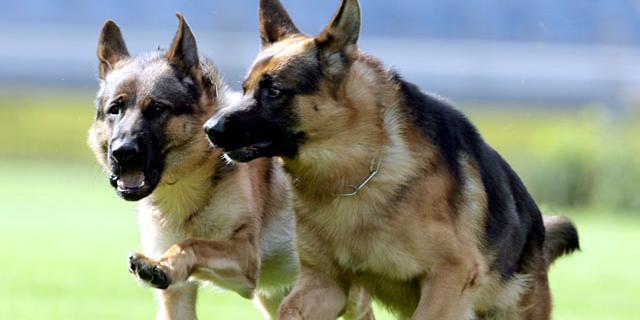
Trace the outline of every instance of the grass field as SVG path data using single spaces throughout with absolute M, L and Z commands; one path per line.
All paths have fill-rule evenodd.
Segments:
M 156 308 L 151 289 L 140 286 L 127 271 L 127 253 L 139 248 L 134 205 L 120 200 L 109 187 L 106 177 L 94 163 L 86 144 L 86 132 L 93 116 L 91 96 L 85 93 L 40 93 L 34 96 L 0 96 L 0 262 L 0 319 L 152 319 Z M 577 222 L 581 236 L 583 252 L 557 262 L 552 268 L 551 279 L 556 306 L 554 320 L 640 319 L 637 297 L 640 292 L 640 273 L 636 271 L 640 261 L 637 247 L 640 242 L 640 216 L 635 208 L 640 208 L 640 200 L 637 189 L 640 178 L 640 119 L 626 119 L 620 123 L 608 123 L 606 119 L 587 113 L 578 114 L 506 108 L 489 111 L 479 107 L 470 114 L 489 141 L 514 165 L 538 200 L 548 203 L 575 203 L 606 208 L 619 207 L 614 210 L 575 210 L 566 212 Z M 199 299 L 200 319 L 261 319 L 252 303 L 234 294 L 205 287 Z M 591 185 L 582 196 L 574 189 Z M 378 318 L 391 319 L 379 310 Z M 555 212 L 549 205 L 544 212 Z
M 136 221 L 133 205 L 118 199 L 109 188 L 105 177 L 97 167 L 84 164 L 4 161 L 0 163 L 0 194 L 2 198 L 0 205 L 0 242 L 2 246 L 0 278 L 0 319 L 152 319 L 155 308 L 152 291 L 139 285 L 127 271 L 126 257 L 128 252 L 138 248 Z M 640 221 L 622 213 L 589 212 L 585 213 L 572 212 L 581 232 L 583 252 L 559 261 L 552 269 L 551 279 L 555 301 L 555 319 L 565 320 L 640 319 L 640 312 L 637 303 L 640 286 L 640 276 L 637 270 L 638 261 L 637 246 L 640 242 Z M 201 319 L 260 319 L 259 315 L 251 303 L 232 293 L 223 293 L 207 287 L 199 299 L 199 311 Z

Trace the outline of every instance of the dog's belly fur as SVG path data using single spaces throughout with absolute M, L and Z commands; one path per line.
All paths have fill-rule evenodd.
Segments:
M 409 317 L 415 309 L 418 304 L 420 297 L 420 284 L 418 279 L 402 280 L 392 279 L 385 275 L 365 272 L 358 274 L 354 277 L 354 283 L 361 285 L 378 301 L 391 309 L 398 315 L 402 317 Z
M 410 318 L 419 302 L 421 293 L 420 280 L 418 276 L 405 279 L 397 277 L 407 270 L 396 266 L 388 266 L 385 272 L 358 271 L 352 273 L 352 283 L 365 288 L 377 301 L 393 310 L 395 314 L 402 318 Z M 515 307 L 521 295 L 527 289 L 529 278 L 525 275 L 518 275 L 503 281 L 498 275 L 489 275 L 480 289 L 473 304 L 473 314 L 477 314 L 482 319 L 481 315 L 489 315 L 495 319 L 509 319 L 510 312 L 516 312 Z M 468 319 L 476 319 L 472 317 Z
M 420 301 L 420 282 L 418 278 L 407 280 L 397 280 L 381 274 L 366 272 L 355 274 L 353 282 L 364 288 L 384 306 L 390 308 L 400 319 L 410 318 Z M 518 311 L 515 307 L 522 292 L 526 290 L 528 280 L 526 276 L 518 275 L 504 282 L 493 278 L 490 283 L 480 290 L 473 306 L 473 310 L 468 311 L 467 319 L 495 319 L 506 320 L 513 319 L 512 315 Z

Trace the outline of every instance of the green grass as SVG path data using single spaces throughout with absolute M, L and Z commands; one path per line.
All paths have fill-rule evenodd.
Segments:
M 139 249 L 134 206 L 118 199 L 109 187 L 106 178 L 97 167 L 78 165 L 72 166 L 50 165 L 43 161 L 33 164 L 3 162 L 0 171 L 3 181 L 0 190 L 3 199 L 0 205 L 0 224 L 3 230 L 0 234 L 0 241 L 3 245 L 0 278 L 0 319 L 152 319 L 155 311 L 155 305 L 152 290 L 140 286 L 128 272 L 126 260 L 128 251 Z M 205 289 L 200 299 L 200 313 L 204 319 L 256 319 L 260 316 L 251 303 L 232 293 L 218 294 L 212 289 Z
M 94 109 L 91 94 L 70 92 L 65 93 L 57 92 L 44 93 L 39 92 L 34 95 L 6 95 L 0 94 L 0 156 L 19 158 L 38 158 L 44 156 L 61 160 L 92 160 L 86 143 L 88 130 L 94 118 Z
M 42 161 L 32 162 L 1 161 L 0 166 L 0 194 L 2 198 L 0 205 L 0 241 L 2 248 L 0 258 L 0 319 L 152 319 L 156 308 L 151 289 L 140 286 L 127 271 L 126 257 L 128 252 L 138 248 L 138 239 L 133 205 L 118 199 L 109 187 L 105 175 L 95 166 L 83 164 L 62 165 L 57 162 Z M 640 319 L 637 301 L 640 278 L 637 268 L 638 263 L 637 246 L 640 242 L 640 221 L 630 215 L 569 212 L 576 221 L 581 232 L 583 251 L 571 257 L 559 260 L 552 268 L 551 279 L 555 301 L 555 320 Z M 207 287 L 200 296 L 198 306 L 201 319 L 261 319 L 251 302 L 231 293 L 221 293 Z
M 151 289 L 140 286 L 127 271 L 127 253 L 139 247 L 134 206 L 119 199 L 109 187 L 106 177 L 95 164 L 86 144 L 86 133 L 94 116 L 91 94 L 40 92 L 32 96 L 0 95 L 0 285 L 0 319 L 152 319 L 156 308 Z M 605 208 L 639 208 L 640 204 L 637 189 L 640 176 L 640 119 L 611 120 L 596 112 L 564 113 L 525 109 L 495 109 L 489 110 L 472 109 L 470 115 L 488 141 L 502 153 L 521 175 L 538 200 L 551 204 L 598 205 Z M 640 319 L 636 298 L 640 289 L 638 246 L 640 242 L 640 217 L 637 210 L 590 210 L 569 211 L 580 229 L 583 252 L 560 260 L 552 267 L 551 280 L 555 303 L 554 320 Z M 234 294 L 205 288 L 199 298 L 200 319 L 261 319 L 252 303 Z M 573 191 L 583 188 L 581 196 Z
M 639 260 L 637 247 L 640 242 L 640 220 L 629 215 L 609 215 L 597 214 L 583 215 L 574 213 L 572 216 L 577 223 L 581 239 L 582 251 L 572 257 L 559 259 L 551 268 L 550 279 L 555 305 L 554 319 L 640 319 L 640 311 L 637 300 L 640 288 L 640 275 L 637 269 Z

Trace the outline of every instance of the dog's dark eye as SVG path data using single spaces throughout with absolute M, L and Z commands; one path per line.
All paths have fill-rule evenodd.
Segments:
M 165 104 L 158 102 L 152 102 L 148 107 L 145 113 L 148 117 L 152 118 L 156 118 L 161 116 L 166 113 L 169 109 Z
M 282 91 L 278 89 L 273 87 L 269 87 L 268 89 L 267 87 L 267 97 L 271 99 L 275 99 L 281 96 Z
M 274 81 L 271 76 L 265 75 L 260 82 L 260 88 L 262 88 L 258 92 L 262 97 L 267 99 L 274 100 L 281 98 L 284 91 L 275 86 Z
M 108 113 L 114 115 L 119 115 L 124 105 L 124 102 L 122 98 L 118 98 L 118 99 L 111 103 L 107 110 Z

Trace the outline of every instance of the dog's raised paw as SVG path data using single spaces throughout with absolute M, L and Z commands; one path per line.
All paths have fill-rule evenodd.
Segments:
M 129 258 L 129 271 L 135 275 L 146 284 L 158 289 L 166 289 L 170 286 L 172 282 L 166 271 L 157 263 L 139 254 L 133 253 Z

